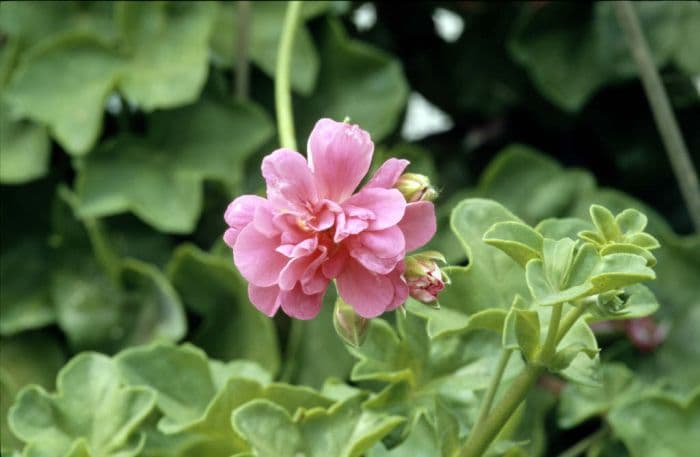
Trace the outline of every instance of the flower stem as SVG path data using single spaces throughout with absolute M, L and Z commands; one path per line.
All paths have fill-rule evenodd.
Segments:
M 250 70 L 249 67 L 249 56 L 248 56 L 250 41 L 251 2 L 248 0 L 242 0 L 237 2 L 235 7 L 237 8 L 235 70 L 235 95 L 238 100 L 244 100 L 248 99 Z
M 512 349 L 504 349 L 501 353 L 497 366 L 489 385 L 487 391 L 483 400 L 475 423 L 472 429 L 474 431 L 478 430 L 486 419 L 490 410 L 497 391 L 500 385 L 503 374 L 513 351 Z
M 472 430 L 461 452 L 460 457 L 477 457 L 483 455 L 489 446 L 524 399 L 544 370 L 546 365 L 554 354 L 556 349 L 563 304 L 559 303 L 553 306 L 548 332 L 542 349 L 535 363 L 530 362 L 516 378 L 501 399 L 489 413 L 481 426 Z
M 571 310 L 566 314 L 561 322 L 557 337 L 557 343 L 561 342 L 561 341 L 566 334 L 580 317 L 586 312 L 588 307 L 594 302 L 588 299 L 585 299 L 580 302 L 576 304 L 575 308 Z
M 482 426 L 479 430 L 473 430 L 468 439 L 461 453 L 461 457 L 477 457 L 483 455 L 493 440 L 498 434 L 531 389 L 543 371 L 545 367 L 534 365 L 527 365 L 513 382 L 510 387 L 501 399 L 488 415 Z
M 653 60 L 634 8 L 630 1 L 626 0 L 614 3 L 619 22 L 624 32 L 633 56 L 639 69 L 640 77 L 656 123 L 690 215 L 696 230 L 700 231 L 700 186 L 698 182 L 698 178 L 670 104 L 669 99 Z
M 299 21 L 302 3 L 301 1 L 289 1 L 287 9 L 283 29 L 278 50 L 276 66 L 275 91 L 276 110 L 279 134 L 280 138 L 280 145 L 285 148 L 296 150 L 296 145 L 290 87 L 291 56 L 296 29 Z

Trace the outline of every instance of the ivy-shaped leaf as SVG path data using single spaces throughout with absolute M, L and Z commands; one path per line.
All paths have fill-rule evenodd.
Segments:
M 204 252 L 192 245 L 183 245 L 176 250 L 167 270 L 170 279 L 187 307 L 202 317 L 202 322 L 194 331 L 191 341 L 206 351 L 212 357 L 224 360 L 243 358 L 255 361 L 272 373 L 276 373 L 280 363 L 279 347 L 274 322 L 258 311 L 248 300 L 246 282 L 239 276 L 230 259 L 225 259 Z
M 27 444 L 23 456 L 62 457 L 66 455 L 127 457 L 138 455 L 144 444 L 145 436 L 137 431 L 139 424 L 143 422 L 155 405 L 155 394 L 149 389 L 121 385 L 115 364 L 108 357 L 92 353 L 85 353 L 76 357 L 62 369 L 57 378 L 57 393 L 51 395 L 38 386 L 30 386 L 20 393 L 10 412 L 10 425 L 14 433 Z
M 50 148 L 50 142 L 45 128 L 30 122 L 13 120 L 9 117 L 8 108 L 4 103 L 0 102 L 0 152 L 0 162 L 2 166 L 0 170 L 0 184 L 19 184 L 39 178 L 45 175 L 48 171 Z
M 60 327 L 65 332 L 72 347 L 76 349 L 99 349 L 113 353 L 126 346 L 147 343 L 156 339 L 175 341 L 181 339 L 186 329 L 186 321 L 179 297 L 161 271 L 152 265 L 135 259 L 119 258 L 110 248 L 98 221 L 88 220 L 85 228 L 74 218 L 71 210 L 62 201 L 56 201 L 54 209 L 54 226 L 53 249 L 51 253 L 51 298 L 56 308 L 57 320 Z M 60 193 L 73 204 L 75 198 L 68 192 Z
M 526 224 L 511 221 L 494 224 L 489 231 L 485 233 L 483 238 L 486 243 L 496 247 L 507 254 L 523 267 L 531 260 L 542 257 L 543 244 L 544 240 L 542 236 Z
M 263 400 L 255 400 L 234 411 L 231 420 L 237 431 L 246 438 L 258 457 L 293 457 L 299 454 L 314 457 L 336 456 L 341 457 L 359 457 L 404 420 L 400 417 L 392 416 L 362 409 L 362 396 L 356 396 L 336 404 L 328 410 L 313 409 L 294 421 L 285 409 L 269 401 Z
M 350 39 L 339 22 L 329 19 L 321 38 L 320 58 L 321 66 L 316 89 L 309 98 L 294 104 L 300 139 L 299 144 L 306 144 L 306 137 L 317 120 L 324 117 L 339 119 L 350 117 L 351 121 L 365 127 L 372 136 L 373 141 L 378 142 L 389 134 L 395 127 L 405 104 L 408 93 L 408 86 L 399 62 L 383 52 L 367 44 Z
M 254 105 L 240 103 L 229 105 L 205 101 L 183 108 L 154 114 L 151 120 L 151 129 L 147 138 L 121 136 L 101 147 L 84 160 L 76 183 L 80 215 L 84 217 L 99 217 L 131 211 L 148 224 L 163 232 L 174 233 L 190 233 L 195 227 L 202 205 L 202 180 L 213 177 L 235 186 L 240 178 L 243 160 L 269 138 L 272 132 L 271 124 L 266 115 Z M 172 130 L 172 125 L 179 125 L 178 129 Z
M 694 455 L 700 452 L 700 444 L 692 438 L 700 428 L 700 390 L 696 389 L 686 401 L 679 401 L 673 397 L 652 393 L 614 408 L 608 416 L 608 420 L 616 436 L 624 442 L 633 457 L 652 456 L 673 456 Z
M 398 334 L 384 321 L 378 319 L 372 320 L 364 344 L 358 348 L 349 349 L 359 359 L 352 372 L 351 379 L 355 381 L 378 381 L 391 384 L 367 402 L 367 407 L 390 411 L 411 418 L 421 411 L 427 411 L 431 418 L 435 417 L 437 399 L 453 414 L 458 418 L 462 428 L 468 428 L 475 418 L 477 402 L 475 392 L 486 389 L 492 373 L 496 366 L 501 344 L 496 334 L 484 332 L 477 332 L 429 339 L 426 320 L 408 311 L 405 318 L 397 314 Z M 507 369 L 503 379 L 511 379 L 522 366 L 521 360 L 513 359 Z
M 450 276 L 452 284 L 443 291 L 440 296 L 441 309 L 436 311 L 418 310 L 416 312 L 428 318 L 428 332 L 431 337 L 436 337 L 465 330 L 470 328 L 479 328 L 474 320 L 482 319 L 480 313 L 485 312 L 492 321 L 503 319 L 516 294 L 523 296 L 528 294 L 522 270 L 514 260 L 498 249 L 484 242 L 483 236 L 494 224 L 502 222 L 520 222 L 518 218 L 496 202 L 482 199 L 466 199 L 456 206 L 452 213 L 451 224 L 452 230 L 460 241 L 469 261 L 467 267 L 446 267 L 445 272 Z

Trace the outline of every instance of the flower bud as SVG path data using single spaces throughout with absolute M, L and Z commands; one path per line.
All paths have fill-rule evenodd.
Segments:
M 432 201 L 436 199 L 438 194 L 436 190 L 432 186 L 428 177 L 420 174 L 410 173 L 406 173 L 401 175 L 395 186 L 404 196 L 407 202 L 410 203 L 420 201 Z
M 445 285 L 450 283 L 449 277 L 445 273 L 441 271 L 437 264 L 438 260 L 445 263 L 446 261 L 443 255 L 435 251 L 429 251 L 423 253 L 414 255 L 406 258 L 406 269 L 404 273 L 404 277 L 409 288 L 409 294 L 415 299 L 423 303 L 439 308 L 437 301 L 437 295 L 444 289 Z
M 368 326 L 369 320 L 358 315 L 351 306 L 338 297 L 336 301 L 333 316 L 333 324 L 336 332 L 344 342 L 354 347 L 358 347 L 363 343 Z

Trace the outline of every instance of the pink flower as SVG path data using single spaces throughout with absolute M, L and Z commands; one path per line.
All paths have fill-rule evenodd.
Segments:
M 311 319 L 318 314 L 326 290 L 331 280 L 336 279 L 339 295 L 363 317 L 371 318 L 402 305 L 408 297 L 408 287 L 403 277 L 405 253 L 426 244 L 435 233 L 436 225 L 433 203 L 424 201 L 407 204 L 401 193 L 393 187 L 409 161 L 389 158 L 359 192 L 353 193 L 369 170 L 374 146 L 367 132 L 354 125 L 322 119 L 315 125 L 308 142 L 308 162 L 299 152 L 280 148 L 264 158 L 261 169 L 267 185 L 267 198 L 247 195 L 236 198 L 228 207 L 224 216 L 228 226 L 223 240 L 233 249 L 234 263 L 249 284 L 248 292 L 251 302 L 266 315 L 273 316 L 280 307 L 289 316 L 300 319 Z

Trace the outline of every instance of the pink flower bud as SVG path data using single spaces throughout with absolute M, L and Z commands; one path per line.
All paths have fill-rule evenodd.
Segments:
M 427 252 L 408 257 L 406 260 L 406 269 L 404 275 L 406 281 L 409 288 L 409 294 L 415 299 L 425 304 L 429 304 L 438 307 L 437 300 L 438 295 L 450 281 L 446 274 L 439 267 L 436 261 L 446 262 L 443 255 L 434 251 Z
M 410 173 L 402 174 L 396 183 L 395 188 L 399 190 L 404 196 L 407 202 L 410 203 L 420 201 L 434 201 L 437 197 L 437 192 L 432 186 L 428 177 L 420 174 Z

